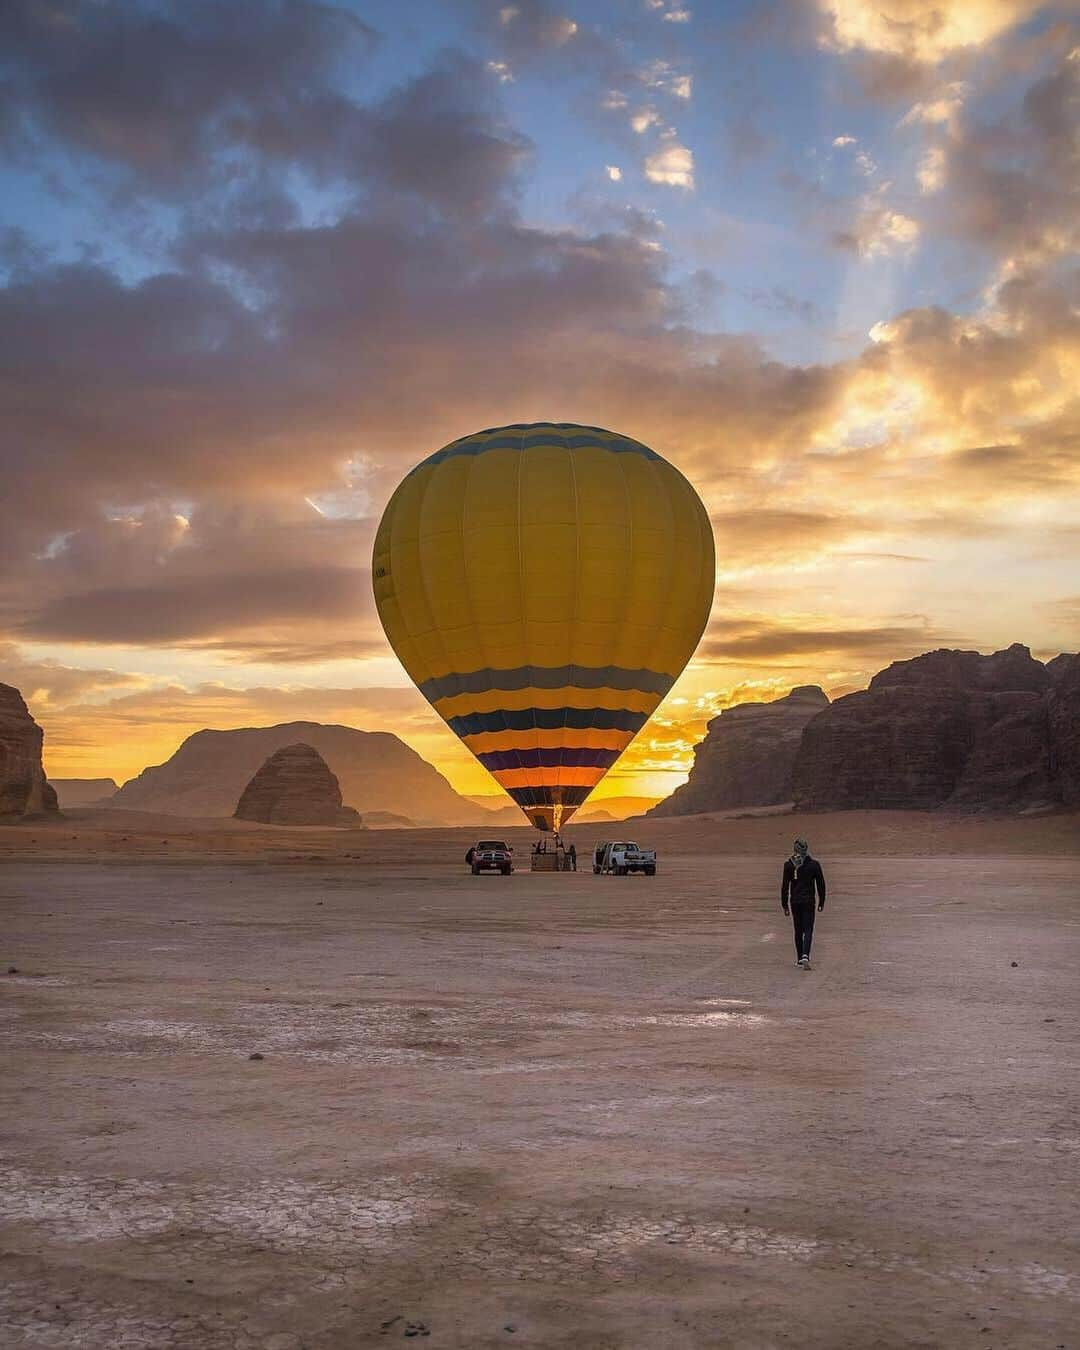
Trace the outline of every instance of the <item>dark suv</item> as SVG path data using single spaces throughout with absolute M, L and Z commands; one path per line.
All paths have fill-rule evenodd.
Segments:
M 505 842 L 485 840 L 479 842 L 470 848 L 465 856 L 465 861 L 470 866 L 473 875 L 478 875 L 483 871 L 498 871 L 504 875 L 508 875 L 513 871 L 512 850 Z

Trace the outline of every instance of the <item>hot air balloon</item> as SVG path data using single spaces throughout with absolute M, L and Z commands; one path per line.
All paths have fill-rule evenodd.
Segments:
M 714 542 L 706 509 L 688 481 L 657 452 L 634 439 L 600 428 L 563 423 L 533 423 L 485 430 L 449 443 L 412 469 L 393 493 L 376 533 L 372 572 L 376 605 L 387 637 L 409 675 L 436 710 L 539 830 L 560 830 L 610 769 L 671 687 L 695 649 L 710 613 L 715 575 Z

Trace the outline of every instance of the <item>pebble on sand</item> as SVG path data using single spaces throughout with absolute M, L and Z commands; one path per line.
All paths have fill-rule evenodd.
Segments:
M 262 1061 L 266 1057 L 261 1053 L 255 1052 L 249 1055 L 249 1061 Z

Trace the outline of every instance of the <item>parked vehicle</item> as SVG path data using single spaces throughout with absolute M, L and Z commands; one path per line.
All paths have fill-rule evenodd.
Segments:
M 478 875 L 483 871 L 496 871 L 508 876 L 513 870 L 513 849 L 502 841 L 483 840 L 472 846 L 465 855 L 465 861 L 470 866 L 473 875 Z
M 652 877 L 656 872 L 656 850 L 643 850 L 634 842 L 605 842 L 596 844 L 593 854 L 593 874 L 605 874 L 626 875 L 633 872 L 638 872 Z

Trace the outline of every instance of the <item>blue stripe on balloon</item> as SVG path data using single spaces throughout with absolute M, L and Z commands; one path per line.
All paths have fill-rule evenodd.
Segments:
M 477 757 L 484 766 L 492 772 L 510 769 L 552 768 L 557 767 L 610 767 L 621 754 L 620 750 L 588 748 L 564 748 L 506 750 L 477 753 Z
M 561 729 L 565 727 L 575 729 L 615 730 L 636 733 L 649 718 L 647 713 L 602 708 L 567 708 L 510 710 L 465 714 L 447 719 L 447 724 L 456 735 L 462 737 L 489 732 Z
M 562 688 L 631 690 L 664 696 L 674 683 L 674 676 L 646 669 L 628 669 L 615 666 L 593 667 L 566 665 L 558 667 L 525 666 L 511 669 L 485 669 L 434 677 L 419 684 L 420 692 L 432 703 L 459 695 L 484 693 L 492 690 L 513 691 L 531 688 L 544 689 L 558 689 Z
M 592 791 L 592 787 L 553 787 L 508 789 L 508 794 L 518 806 L 525 808 L 546 807 L 558 804 L 565 806 L 580 806 Z
M 662 460 L 661 456 L 649 447 L 633 439 L 598 428 L 583 427 L 577 424 L 534 423 L 514 425 L 474 434 L 439 449 L 412 469 L 412 473 L 454 457 L 479 455 L 488 450 L 523 450 L 540 446 L 561 445 L 571 449 L 597 449 L 617 453 L 632 453 L 651 460 Z M 480 439 L 489 434 L 489 440 Z

